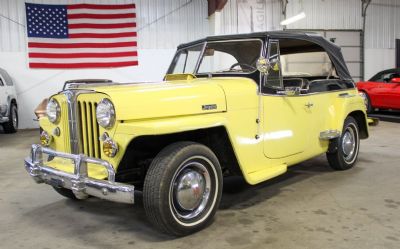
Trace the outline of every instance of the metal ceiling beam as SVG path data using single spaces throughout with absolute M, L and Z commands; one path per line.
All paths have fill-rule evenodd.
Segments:
M 366 17 L 367 9 L 371 2 L 371 0 L 361 0 L 362 16 L 363 20 L 362 33 L 362 44 L 361 59 L 362 63 L 361 74 L 361 80 L 364 80 L 364 76 L 365 70 L 364 65 L 366 64 L 364 63 L 365 57 L 365 35 Z

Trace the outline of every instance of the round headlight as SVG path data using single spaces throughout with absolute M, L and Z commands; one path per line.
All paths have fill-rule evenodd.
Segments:
M 96 116 L 98 124 L 104 128 L 110 128 L 114 125 L 115 121 L 115 110 L 113 105 L 109 99 L 102 99 L 98 104 L 96 108 Z
M 61 112 L 59 103 L 54 99 L 52 97 L 47 104 L 46 109 L 46 113 L 48 118 L 50 122 L 55 123 L 57 123 L 59 120 Z

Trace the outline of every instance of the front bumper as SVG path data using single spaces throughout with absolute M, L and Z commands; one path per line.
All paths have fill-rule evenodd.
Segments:
M 84 199 L 89 196 L 95 196 L 104 199 L 117 202 L 133 204 L 134 202 L 134 186 L 126 184 L 115 182 L 115 170 L 109 162 L 100 159 L 89 157 L 85 155 L 79 155 L 64 153 L 60 152 L 34 144 L 31 149 L 31 156 L 25 159 L 25 167 L 28 172 L 37 183 L 46 183 L 55 187 L 63 187 L 71 190 L 78 199 Z M 72 160 L 74 164 L 74 173 L 69 173 L 46 166 L 43 162 L 43 154 L 46 154 L 53 158 L 58 157 Z M 87 163 L 95 164 L 103 167 L 107 170 L 108 174 L 107 180 L 100 180 L 88 177 L 88 170 Z

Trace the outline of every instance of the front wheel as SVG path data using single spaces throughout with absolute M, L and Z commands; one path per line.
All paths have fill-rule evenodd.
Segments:
M 159 229 L 169 234 L 177 236 L 183 236 L 199 230 L 207 226 L 212 219 L 219 205 L 222 191 L 222 175 L 220 166 L 217 158 L 213 152 L 207 147 L 198 143 L 188 142 L 179 142 L 170 145 L 163 149 L 154 159 L 150 166 L 145 178 L 143 192 L 143 199 L 145 211 L 151 223 Z
M 326 155 L 330 166 L 336 170 L 346 170 L 352 168 L 356 163 L 359 151 L 359 146 L 360 142 L 359 135 L 359 130 L 358 125 L 356 121 L 353 117 L 349 116 L 345 120 L 341 137 L 331 141 L 330 148 L 331 151 L 328 151 Z

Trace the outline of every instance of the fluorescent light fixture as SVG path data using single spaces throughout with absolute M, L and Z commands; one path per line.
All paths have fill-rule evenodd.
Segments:
M 306 17 L 306 14 L 303 12 L 300 13 L 292 17 L 286 19 L 279 23 L 283 26 L 285 26 L 298 21 Z

